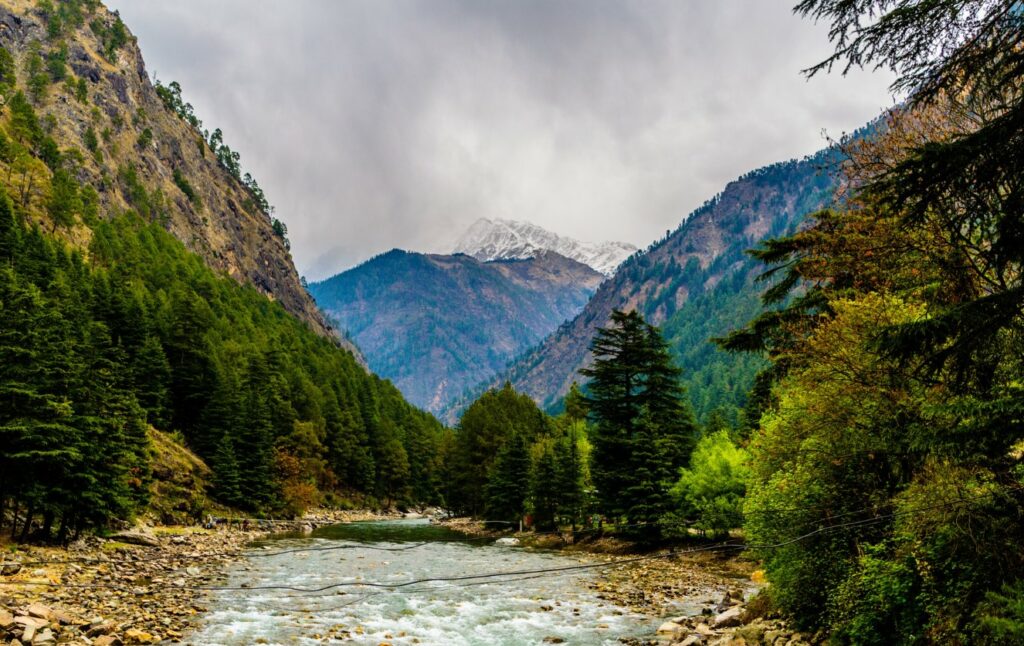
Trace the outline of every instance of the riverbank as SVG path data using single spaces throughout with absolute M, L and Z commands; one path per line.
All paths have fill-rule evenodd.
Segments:
M 522 547 L 598 554 L 623 561 L 623 565 L 603 570 L 601 578 L 591 586 L 601 598 L 638 613 L 656 618 L 650 640 L 628 641 L 623 643 L 693 646 L 799 646 L 821 642 L 815 637 L 797 632 L 766 610 L 763 602 L 754 598 L 766 583 L 755 562 L 736 553 L 724 554 L 711 551 L 686 553 L 685 547 L 673 558 L 638 547 L 635 543 L 612 536 L 584 536 L 573 541 L 570 534 L 502 531 L 491 528 L 480 521 L 466 518 L 452 518 L 436 521 L 449 528 L 478 538 L 513 539 Z M 638 556 L 652 556 L 647 560 L 627 562 Z
M 241 559 L 247 545 L 280 532 L 307 532 L 323 525 L 403 517 L 399 512 L 346 511 L 318 509 L 298 520 L 267 522 L 234 520 L 210 529 L 176 526 L 141 528 L 103 538 L 91 536 L 65 547 L 10 545 L 0 558 L 0 639 L 4 643 L 43 646 L 60 643 L 105 646 L 175 642 L 192 629 L 196 619 L 206 611 L 203 588 L 219 583 L 228 565 Z

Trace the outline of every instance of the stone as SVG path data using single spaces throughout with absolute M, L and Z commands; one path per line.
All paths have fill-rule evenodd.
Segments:
M 52 609 L 40 603 L 34 603 L 27 606 L 26 612 L 31 616 L 48 620 L 52 617 L 53 613 Z
M 25 644 L 31 644 L 34 638 L 37 631 L 37 627 L 33 624 L 25 625 L 24 631 L 21 636 L 21 641 Z
M 122 640 L 116 636 L 112 635 L 103 635 L 93 640 L 93 646 L 123 646 Z
M 129 644 L 145 644 L 152 643 L 159 640 L 154 635 L 138 629 L 130 629 L 124 632 L 125 641 Z
M 712 626 L 717 629 L 737 626 L 741 624 L 741 615 L 744 609 L 740 606 L 734 606 L 717 615 L 712 622 Z
M 49 646 L 56 643 L 56 639 L 49 628 L 45 628 L 39 633 L 35 637 L 31 642 L 32 646 Z
M 657 634 L 662 635 L 676 636 L 682 632 L 683 628 L 680 624 L 670 621 L 665 621 L 657 630 Z
M 772 630 L 766 632 L 763 638 L 763 642 L 769 646 L 773 646 L 777 642 L 781 640 L 783 644 L 790 638 L 790 634 L 782 630 Z
M 756 624 L 748 624 L 748 625 L 735 629 L 735 635 L 741 637 L 747 642 L 753 644 L 761 643 L 762 639 L 765 634 L 765 629 L 762 625 Z
M 704 642 L 704 636 L 696 634 L 691 634 L 678 645 L 681 646 L 698 646 Z
M 134 531 L 126 531 L 115 534 L 110 537 L 113 540 L 129 544 L 150 547 L 159 547 L 159 542 L 154 536 L 140 532 Z
M 43 628 L 49 624 L 45 619 L 42 619 L 37 617 L 23 616 L 16 616 L 13 623 L 20 624 L 27 627 L 31 626 L 35 629 Z
M 542 639 L 543 643 L 557 644 L 561 644 L 565 642 L 563 638 L 555 636 L 547 636 Z
M 3 563 L 0 567 L 0 575 L 5 576 L 11 576 L 17 574 L 21 571 L 22 567 L 20 563 L 12 562 L 8 563 Z
M 0 630 L 6 630 L 14 625 L 14 616 L 4 608 L 0 608 Z

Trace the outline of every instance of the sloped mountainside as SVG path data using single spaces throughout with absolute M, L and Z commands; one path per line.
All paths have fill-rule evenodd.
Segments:
M 582 368 L 590 362 L 588 346 L 598 328 L 606 325 L 613 310 L 639 310 L 651 322 L 660 326 L 684 374 L 684 380 L 699 418 L 705 418 L 716 408 L 735 420 L 759 366 L 757 357 L 723 354 L 708 339 L 743 325 L 758 308 L 763 285 L 753 281 L 762 268 L 744 253 L 764 238 L 779 235 L 799 225 L 808 214 L 828 204 L 834 196 L 836 153 L 826 150 L 808 158 L 774 164 L 749 173 L 728 184 L 723 192 L 692 213 L 676 231 L 623 263 L 612 278 L 603 284 L 580 314 L 521 357 L 493 383 L 510 380 L 516 389 L 528 394 L 547 408 L 556 408 Z
M 410 401 L 430 411 L 441 410 L 468 388 L 490 378 L 506 367 L 509 361 L 578 313 L 604 278 L 586 265 L 545 250 L 528 259 L 482 262 L 467 255 L 430 255 L 394 250 L 374 258 L 357 267 L 310 286 L 310 291 L 324 310 L 362 349 L 373 372 L 392 380 Z
M 259 196 L 225 166 L 201 132 L 165 103 L 149 79 L 138 44 L 117 15 L 96 2 L 69 5 L 75 16 L 61 19 L 65 3 L 53 3 L 49 11 L 25 0 L 1 0 L 0 5 L 0 44 L 13 55 L 20 78 L 42 119 L 42 126 L 61 147 L 83 151 L 74 171 L 79 184 L 96 186 L 96 213 L 109 214 L 133 210 L 164 227 L 213 268 L 254 287 L 322 334 L 330 333 L 312 300 L 302 287 L 281 228 L 276 229 Z M 43 172 L 26 161 L 22 176 L 24 191 L 19 196 L 27 212 L 47 213 L 45 183 L 33 180 L 33 174 Z M 83 248 L 88 244 L 88 228 L 82 223 L 66 233 L 72 243 Z M 53 225 L 36 216 L 46 230 Z
M 584 242 L 556 234 L 531 223 L 511 220 L 480 218 L 458 239 L 452 253 L 463 253 L 484 261 L 531 258 L 543 251 L 552 251 L 586 265 L 607 276 L 611 276 L 622 262 L 637 250 L 636 246 L 621 242 L 606 242 L 598 243 Z

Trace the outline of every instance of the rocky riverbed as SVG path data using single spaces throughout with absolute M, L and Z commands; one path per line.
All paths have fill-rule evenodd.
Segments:
M 765 584 L 763 575 L 752 561 L 735 555 L 701 552 L 689 554 L 682 553 L 674 558 L 654 558 L 608 568 L 592 588 L 604 599 L 635 612 L 663 619 L 654 636 L 647 640 L 626 640 L 622 643 L 638 646 L 642 644 L 684 646 L 797 646 L 822 642 L 820 636 L 807 635 L 790 628 L 781 619 L 761 610 L 757 601 L 750 603 Z M 478 521 L 464 518 L 450 518 L 438 522 L 454 530 L 478 537 L 514 539 L 521 545 L 546 549 L 593 552 L 613 560 L 628 561 L 636 555 L 636 545 L 614 538 L 590 538 L 573 542 L 558 534 L 517 533 L 495 530 Z
M 64 548 L 33 546 L 13 546 L 0 556 L 0 640 L 6 645 L 46 646 L 57 643 L 102 646 L 175 642 L 191 629 L 195 620 L 206 611 L 203 588 L 219 583 L 226 565 L 240 559 L 247 544 L 278 532 L 308 532 L 322 525 L 397 517 L 402 514 L 355 511 L 316 510 L 298 521 L 263 522 L 221 519 L 213 530 L 195 527 L 142 527 L 105 538 L 89 537 Z

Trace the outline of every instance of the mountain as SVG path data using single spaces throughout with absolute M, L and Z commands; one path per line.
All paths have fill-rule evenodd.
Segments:
M 308 507 L 343 498 L 376 506 L 439 502 L 440 450 L 447 432 L 435 418 L 412 406 L 390 382 L 368 373 L 329 328 L 293 267 L 284 225 L 276 218 L 256 180 L 241 171 L 239 156 L 226 145 L 220 129 L 203 127 L 177 86 L 150 83 L 137 43 L 120 17 L 95 0 L 50 2 L 0 1 L 0 355 L 0 509 L 21 511 L 1 517 L 25 537 L 35 527 L 41 540 L 64 540 L 84 530 L 131 520 L 173 488 L 173 510 L 196 517 L 214 501 L 253 513 L 295 516 Z M 211 469 L 183 479 L 164 457 L 186 448 Z
M 463 253 L 484 261 L 529 258 L 544 250 L 552 251 L 582 263 L 607 276 L 611 276 L 622 262 L 637 250 L 636 246 L 620 242 L 593 243 L 580 241 L 553 233 L 531 223 L 509 220 L 480 218 L 458 239 L 452 253 Z
M 174 92 L 156 87 L 149 79 L 138 43 L 118 16 L 101 6 L 92 11 L 88 2 L 55 3 L 55 10 L 25 9 L 26 3 L 7 1 L 0 3 L 0 43 L 22 67 L 20 75 L 37 110 L 45 114 L 47 135 L 62 148 L 83 151 L 74 170 L 78 182 L 97 187 L 97 211 L 106 213 L 133 210 L 160 224 L 213 268 L 259 290 L 322 334 L 329 331 L 308 293 L 302 288 L 281 226 L 273 221 L 257 184 L 239 173 L 238 160 L 223 142 L 206 143 L 197 119 L 194 125 L 174 108 L 186 106 Z M 60 30 L 80 19 L 86 20 L 78 27 L 50 38 L 51 24 L 61 24 Z M 40 204 L 45 198 L 38 183 L 26 198 Z
M 835 151 L 825 150 L 807 158 L 778 163 L 750 172 L 727 185 L 723 191 L 689 215 L 674 232 L 626 260 L 609 280 L 604 282 L 579 315 L 520 357 L 489 386 L 507 380 L 547 408 L 557 408 L 565 393 L 591 359 L 588 346 L 598 328 L 606 325 L 614 309 L 641 311 L 649 321 L 660 326 L 684 374 L 684 381 L 698 417 L 704 420 L 716 408 L 735 423 L 761 363 L 757 357 L 732 355 L 721 351 L 708 340 L 745 324 L 758 311 L 763 285 L 753 280 L 763 268 L 744 253 L 760 241 L 795 229 L 809 214 L 830 203 L 837 184 L 831 170 L 837 161 Z M 452 417 L 480 391 L 479 387 L 442 414 Z
M 509 361 L 577 314 L 604 278 L 588 266 L 550 251 L 539 251 L 531 258 L 483 262 L 465 254 L 432 255 L 393 250 L 333 277 L 310 285 L 310 291 L 327 314 L 359 345 L 373 371 L 393 381 L 410 401 L 430 411 L 441 410 L 468 388 L 496 375 Z

